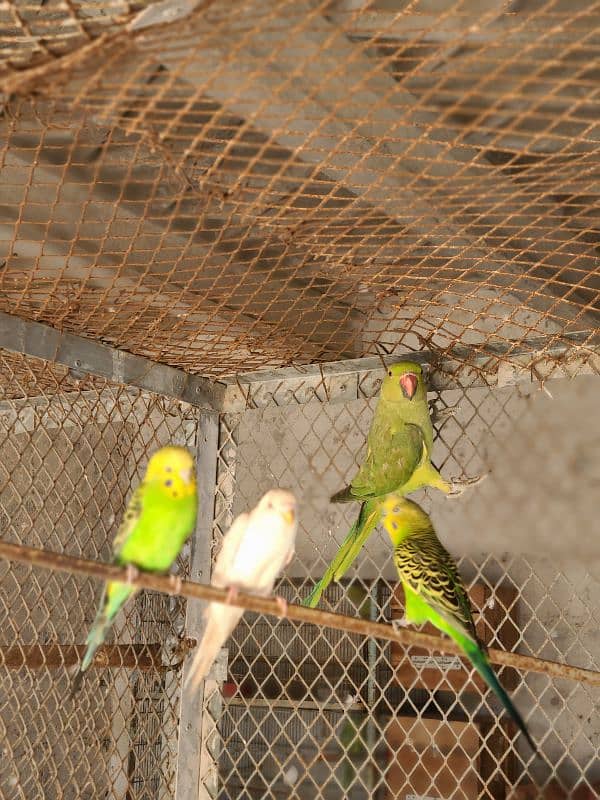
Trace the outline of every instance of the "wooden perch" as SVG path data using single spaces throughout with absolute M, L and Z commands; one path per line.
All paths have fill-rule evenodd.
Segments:
M 38 670 L 44 668 L 52 669 L 69 667 L 80 663 L 86 649 L 86 645 L 46 644 L 19 644 L 10 646 L 0 646 L 0 666 L 15 670 L 23 668 Z M 98 648 L 94 660 L 94 667 L 135 669 L 144 670 L 157 670 L 166 668 L 161 659 L 162 646 L 158 644 L 132 644 L 103 645 Z
M 141 588 L 213 602 L 225 602 L 228 591 L 189 581 L 183 581 L 174 576 L 162 576 L 140 572 L 136 578 L 128 581 L 127 569 L 21 545 L 0 541 L 0 557 L 34 566 L 75 574 L 87 575 L 107 580 L 120 580 Z M 329 627 L 349 633 L 373 637 L 395 642 L 405 646 L 419 646 L 429 650 L 460 655 L 462 651 L 452 640 L 407 629 L 397 631 L 390 625 L 305 607 L 298 605 L 289 605 L 285 614 L 277 601 L 240 593 L 230 604 L 255 612 L 315 625 Z M 491 648 L 487 653 L 492 663 L 546 675 L 552 678 L 565 678 L 600 687 L 600 672 Z

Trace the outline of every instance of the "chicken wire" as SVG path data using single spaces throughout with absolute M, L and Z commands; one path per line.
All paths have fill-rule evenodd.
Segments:
M 80 577 L 49 573 L 37 567 L 0 563 L 0 737 L 2 741 L 1 798 L 139 798 L 145 800 L 173 797 L 179 720 L 180 679 L 185 609 L 182 599 L 143 592 L 120 615 L 107 639 L 99 667 L 88 671 L 81 691 L 72 699 L 67 694 L 100 598 L 100 582 Z M 79 378 L 50 363 L 1 350 L 0 357 L 1 390 L 0 411 L 0 498 L 3 538 L 13 542 L 105 561 L 110 560 L 113 539 L 132 487 L 142 478 L 150 452 L 170 441 L 195 448 L 198 423 L 198 413 L 189 406 L 96 378 Z M 179 570 L 185 572 L 190 548 L 179 558 Z
M 221 664 L 205 687 L 201 779 L 206 796 L 219 798 L 340 797 L 416 798 L 597 797 L 600 783 L 598 689 L 537 675 L 500 671 L 541 750 L 534 759 L 492 695 L 477 688 L 454 657 L 442 657 L 439 675 L 428 673 L 432 657 L 410 655 L 413 673 L 398 679 L 397 671 L 406 654 L 388 645 L 339 632 L 247 613 L 227 645 L 228 670 Z M 457 557 L 467 582 L 482 584 L 483 604 L 475 607 L 476 619 L 489 619 L 483 638 L 490 645 L 597 669 L 599 588 L 597 570 L 595 488 L 598 484 L 597 374 L 564 380 L 564 367 L 554 366 L 544 382 L 442 389 L 430 396 L 437 416 L 434 458 L 444 474 L 458 479 L 489 473 L 487 480 L 454 500 L 429 491 L 417 497 L 432 514 L 444 542 Z M 296 557 L 275 591 L 297 603 L 325 569 L 357 513 L 357 505 L 331 506 L 328 496 L 350 480 L 361 459 L 382 372 L 357 374 L 357 399 L 349 401 L 320 400 L 314 391 L 307 391 L 302 377 L 255 381 L 245 413 L 221 416 L 215 544 L 232 519 L 221 503 L 228 496 L 235 514 L 251 506 L 272 485 L 289 486 L 300 498 L 301 515 Z M 332 585 L 322 601 L 326 608 L 389 623 L 397 579 L 386 534 L 380 531 L 369 540 L 343 585 Z M 357 719 L 358 739 L 343 737 L 351 719 Z M 448 690 L 457 670 L 462 675 L 460 692 Z
M 465 678 L 460 693 L 450 692 L 447 683 L 462 669 L 456 659 L 446 657 L 434 684 L 422 685 L 428 656 L 412 656 L 412 674 L 403 683 L 394 677 L 404 654 L 372 639 L 246 614 L 197 697 L 181 700 L 182 663 L 201 635 L 201 605 L 142 591 L 117 620 L 99 659 L 75 700 L 67 695 L 99 597 L 98 582 L 4 563 L 0 580 L 3 762 L 1 797 L 221 798 L 304 797 L 505 797 L 519 783 L 598 790 L 598 692 L 587 686 L 530 674 L 501 673 L 540 745 L 541 756 L 533 761 L 492 697 Z M 25 355 L 2 350 L 1 499 L 5 536 L 12 541 L 108 561 L 113 536 L 131 487 L 139 480 L 151 451 L 169 441 L 197 449 L 201 514 L 191 553 L 183 552 L 178 570 L 199 581 L 208 579 L 210 558 L 235 515 L 253 505 L 273 485 L 289 486 L 299 497 L 301 517 L 296 556 L 276 590 L 291 601 L 304 596 L 343 538 L 356 508 L 330 505 L 327 496 L 350 478 L 361 457 L 383 370 L 368 360 L 325 367 L 239 376 L 236 393 L 221 402 L 242 409 L 217 413 Z M 460 371 L 429 373 L 437 434 L 434 457 L 444 474 L 456 479 L 492 471 L 486 481 L 454 501 L 427 494 L 419 498 L 431 512 L 443 539 L 461 560 L 463 575 L 484 585 L 488 644 L 598 669 L 598 581 L 593 569 L 594 539 L 579 534 L 596 530 L 594 488 L 598 483 L 597 356 L 586 347 L 576 346 L 551 360 L 537 352 L 496 360 L 496 371 L 479 367 L 459 386 Z M 348 576 L 353 585 L 332 586 L 323 602 L 342 612 L 389 622 L 396 580 L 385 535 L 374 534 Z M 359 737 L 348 736 L 348 721 L 356 722 Z M 558 536 L 553 533 L 565 518 L 571 522 Z
M 583 0 L 405 0 L 145 1 L 10 0 L 0 6 L 0 310 L 186 370 L 163 385 L 142 383 L 112 351 L 109 370 L 87 365 L 85 342 L 62 362 L 48 345 L 40 362 L 33 339 L 2 356 L 2 501 L 5 534 L 15 540 L 106 559 L 122 506 L 153 448 L 170 440 L 198 448 L 201 500 L 197 540 L 217 543 L 233 517 L 276 482 L 296 490 L 303 508 L 299 553 L 279 590 L 291 599 L 305 595 L 342 538 L 355 510 L 325 502 L 351 475 L 360 455 L 380 378 L 379 356 L 427 350 L 440 413 L 436 456 L 445 476 L 475 475 L 492 464 L 492 477 L 460 500 L 421 497 L 469 579 L 519 590 L 516 649 L 598 668 L 598 587 L 593 575 L 597 446 L 598 229 L 598 68 L 600 4 Z M 462 791 L 503 798 L 518 781 L 534 779 L 553 797 L 598 783 L 598 720 L 591 689 L 526 674 L 514 691 L 543 753 L 535 764 L 499 722 L 494 698 L 419 689 L 394 681 L 390 648 L 345 635 L 261 619 L 243 623 L 197 701 L 179 706 L 180 666 L 187 638 L 200 634 L 200 610 L 143 592 L 112 632 L 106 657 L 127 666 L 91 672 L 75 710 L 63 699 L 96 605 L 98 584 L 4 564 L 2 585 L 3 685 L 0 714 L 4 737 L 0 793 L 9 797 L 195 797 L 198 792 L 221 797 L 340 796 L 348 762 L 339 739 L 350 714 L 363 715 L 361 742 L 350 746 L 357 776 L 349 795 L 397 796 L 412 765 L 415 797 L 437 797 L 433 774 L 450 767 L 461 775 Z M 372 591 L 372 614 L 388 620 L 393 573 L 385 537 L 378 533 L 351 571 Z M 442 755 L 419 777 L 413 756 L 431 739 Z M 326 602 L 355 614 L 348 591 L 333 587 Z M 208 552 L 186 566 L 196 580 L 208 577 Z M 450 747 L 453 729 L 433 724 L 442 717 L 465 725 L 459 745 Z M 408 736 L 414 751 L 391 757 Z M 221 383 L 186 383 L 190 373 Z
M 397 0 L 267 0 L 161 2 L 13 0 L 0 6 L 0 148 L 0 308 L 206 375 L 221 376 L 258 368 L 360 357 L 398 349 L 499 343 L 598 327 L 598 68 L 600 5 L 588 0 Z

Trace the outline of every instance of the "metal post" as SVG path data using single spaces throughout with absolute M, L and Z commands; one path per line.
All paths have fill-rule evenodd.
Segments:
M 192 580 L 208 582 L 210 578 L 211 560 L 211 551 L 215 506 L 215 488 L 217 472 L 219 437 L 219 414 L 212 412 L 201 412 L 198 431 L 197 462 L 199 505 L 196 532 L 192 542 L 190 576 Z M 195 800 L 203 794 L 200 786 L 202 734 L 203 685 L 192 695 L 184 691 L 180 700 L 180 728 L 177 759 L 175 800 Z M 186 609 L 185 631 L 187 636 L 195 638 L 199 643 L 203 630 L 203 606 L 193 601 L 188 601 Z M 194 652 L 186 658 L 182 672 L 182 683 L 188 675 Z
M 368 715 L 366 733 L 368 757 L 368 768 L 365 772 L 365 777 L 369 791 L 373 791 L 376 781 L 376 773 L 375 752 L 377 745 L 378 732 L 372 714 Z M 379 646 L 374 637 L 368 639 L 368 668 L 367 701 L 368 709 L 374 709 L 376 705 L 376 673 L 379 656 Z M 378 621 L 378 581 L 372 581 L 370 588 L 369 616 L 371 620 Z

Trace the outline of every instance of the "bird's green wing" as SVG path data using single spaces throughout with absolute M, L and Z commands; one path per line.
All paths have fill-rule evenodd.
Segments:
M 424 440 L 423 433 L 419 426 L 411 423 L 402 423 L 392 434 L 378 431 L 378 426 L 374 426 L 364 462 L 351 485 L 351 492 L 356 499 L 365 500 L 385 495 L 393 491 L 401 491 L 421 462 L 424 449 Z
M 144 483 L 142 482 L 133 493 L 126 508 L 119 528 L 113 542 L 113 560 L 119 564 L 121 551 L 138 523 L 142 514 L 144 494 Z
M 470 638 L 477 641 L 469 600 L 454 561 L 432 530 L 410 536 L 397 546 L 395 552 L 395 562 L 401 579 L 414 592 L 443 617 L 449 624 L 458 626 Z

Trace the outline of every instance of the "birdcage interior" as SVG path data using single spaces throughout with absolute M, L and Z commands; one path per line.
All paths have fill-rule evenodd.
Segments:
M 295 0 L 204 1 L 12 0 L 0 5 L 0 507 L 3 540 L 107 562 L 124 507 L 157 447 L 182 444 L 195 455 L 199 495 L 198 526 L 174 567 L 180 576 L 207 583 L 220 542 L 236 516 L 276 485 L 294 491 L 301 509 L 295 556 L 275 588 L 290 604 L 302 601 L 330 562 L 356 516 L 356 504 L 333 505 L 328 498 L 350 481 L 360 464 L 386 366 L 408 356 L 425 366 L 435 436 L 433 461 L 448 480 L 484 479 L 449 499 L 432 489 L 414 494 L 461 568 L 482 642 L 489 646 L 600 672 L 600 594 L 597 539 L 599 339 L 600 5 L 576 0 Z M 497 671 L 540 749 L 534 756 L 493 695 L 460 657 L 247 611 L 197 693 L 186 693 L 181 685 L 203 632 L 203 605 L 177 596 L 142 590 L 118 616 L 77 697 L 68 693 L 101 592 L 99 580 L 0 560 L 0 798 L 159 800 L 368 797 L 433 800 L 600 797 L 600 689 L 585 682 L 506 667 Z M 319 607 L 388 624 L 402 616 L 403 602 L 388 537 L 379 526 L 343 580 L 328 587 Z

